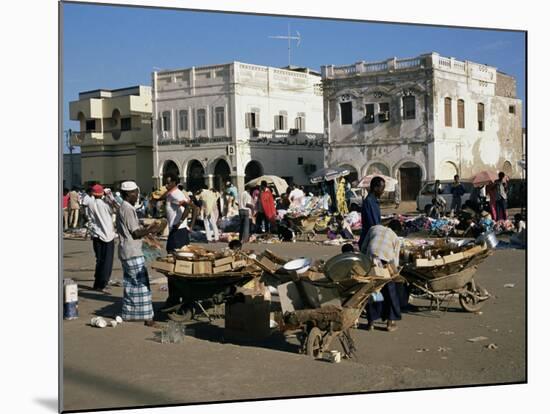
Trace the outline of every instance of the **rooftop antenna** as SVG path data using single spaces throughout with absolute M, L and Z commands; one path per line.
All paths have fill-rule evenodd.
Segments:
M 296 45 L 298 48 L 301 40 L 300 32 L 296 31 L 296 36 L 291 36 L 290 23 L 288 23 L 288 35 L 286 36 L 269 36 L 269 38 L 278 39 L 287 39 L 288 41 L 288 65 L 290 70 L 291 62 L 291 40 L 297 40 L 297 45 Z

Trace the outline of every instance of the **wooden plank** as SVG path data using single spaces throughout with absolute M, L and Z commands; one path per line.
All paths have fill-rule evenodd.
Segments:
M 265 257 L 261 257 L 260 262 L 264 267 L 268 268 L 270 272 L 274 273 L 277 269 L 279 267 L 272 261 L 268 258 L 264 256 Z
M 422 258 L 420 259 L 416 259 L 415 264 L 416 267 L 432 267 L 433 265 L 434 264 L 427 259 Z
M 447 264 L 454 263 L 460 261 L 464 259 L 464 255 L 462 252 L 450 255 L 448 255 L 443 257 L 444 263 Z
M 486 249 L 482 246 L 477 245 L 477 246 L 463 252 L 464 257 L 468 258 L 469 257 L 473 256 L 480 253 Z
M 218 274 L 218 273 L 227 272 L 231 270 L 232 268 L 231 264 L 225 264 L 225 265 L 214 267 L 215 268 L 211 269 L 211 273 Z

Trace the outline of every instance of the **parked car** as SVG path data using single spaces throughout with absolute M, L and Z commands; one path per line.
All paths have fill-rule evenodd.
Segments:
M 429 212 L 432 206 L 432 201 L 434 193 L 435 179 L 430 181 L 426 181 L 421 188 L 416 200 L 417 202 L 417 210 L 426 214 Z M 452 200 L 451 187 L 454 180 L 441 180 L 440 185 L 438 190 L 440 195 L 446 200 L 446 212 L 450 211 Z M 462 197 L 462 204 L 469 200 L 473 187 L 473 183 L 466 181 L 461 181 L 462 184 L 466 192 Z

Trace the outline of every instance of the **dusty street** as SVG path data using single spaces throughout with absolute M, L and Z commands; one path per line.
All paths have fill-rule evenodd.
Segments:
M 298 353 L 297 338 L 285 338 L 280 334 L 274 334 L 269 340 L 254 344 L 234 344 L 223 341 L 223 318 L 210 323 L 203 317 L 189 324 L 184 342 L 180 344 L 161 344 L 158 339 L 159 329 L 146 327 L 138 323 L 125 323 L 115 328 L 96 329 L 88 325 L 93 315 L 112 317 L 120 313 L 122 287 L 113 287 L 111 295 L 101 294 L 85 289 L 93 284 L 94 259 L 91 241 L 72 241 L 64 240 L 64 277 L 76 279 L 79 284 L 79 320 L 63 321 L 64 410 L 71 410 L 145 405 L 312 395 L 479 384 L 524 382 L 526 378 L 525 307 L 525 250 L 498 250 L 480 266 L 476 278 L 493 296 L 478 315 L 463 312 L 457 303 L 451 303 L 448 311 L 431 312 L 423 301 L 414 301 L 410 311 L 404 314 L 396 332 L 388 333 L 380 329 L 369 332 L 360 327 L 352 331 L 358 350 L 358 358 L 336 364 L 314 360 Z M 267 248 L 285 257 L 328 258 L 339 252 L 339 248 L 303 243 L 253 244 L 246 246 L 260 252 Z M 151 286 L 156 309 L 161 307 L 167 295 L 161 288 L 163 275 L 150 270 L 150 280 L 160 279 Z M 123 279 L 120 263 L 116 255 L 112 279 Z M 467 341 L 476 337 L 488 338 L 477 342 Z

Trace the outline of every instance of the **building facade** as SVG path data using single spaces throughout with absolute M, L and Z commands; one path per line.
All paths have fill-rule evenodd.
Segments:
M 323 164 L 323 99 L 320 87 L 321 76 L 305 68 L 288 70 L 235 62 L 226 64 L 157 72 L 152 73 L 154 127 L 153 164 L 155 184 L 160 186 L 163 174 L 169 171 L 175 172 L 191 191 L 203 186 L 221 188 L 225 181 L 230 180 L 242 191 L 246 182 L 261 175 L 278 175 L 299 184 L 307 184 L 309 175 Z
M 391 59 L 376 63 L 359 62 L 353 65 L 338 67 L 322 66 L 324 102 L 324 124 L 326 129 L 325 166 L 347 166 L 358 176 L 379 172 L 400 179 L 402 200 L 415 199 L 422 181 L 433 179 L 451 179 L 456 173 L 465 179 L 484 169 L 503 171 L 511 177 L 521 177 L 521 169 L 517 163 L 522 157 L 522 102 L 516 96 L 515 79 L 486 65 L 443 57 L 434 52 L 409 59 Z
M 75 186 L 79 187 L 82 185 L 81 172 L 81 158 L 79 153 L 68 154 L 64 153 L 63 156 L 63 188 L 71 189 Z
M 71 144 L 81 148 L 81 178 L 83 184 L 96 182 L 115 188 L 124 180 L 135 180 L 144 193 L 152 190 L 153 178 L 151 100 L 151 86 L 136 86 L 127 88 L 112 90 L 103 89 L 79 93 L 79 100 L 70 102 L 70 119 L 79 122 L 79 131 L 72 133 Z

